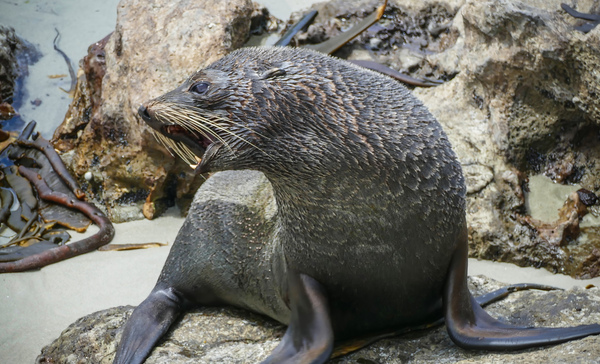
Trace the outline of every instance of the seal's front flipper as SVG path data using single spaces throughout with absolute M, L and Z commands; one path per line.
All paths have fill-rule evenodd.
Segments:
M 306 275 L 289 273 L 288 287 L 291 312 L 290 323 L 280 343 L 266 360 L 261 364 L 288 363 L 325 363 L 330 356 L 333 346 L 333 332 L 329 315 L 328 302 L 324 287 L 314 279 Z
M 168 329 L 175 319 L 177 318 L 181 308 L 182 300 L 172 288 L 160 289 L 155 288 L 151 293 L 134 311 L 126 324 L 113 364 L 132 364 L 143 363 L 155 344 Z
M 467 275 L 467 238 L 465 233 L 454 254 L 450 267 L 444 293 L 444 314 L 448 332 L 453 341 L 460 347 L 471 349 L 506 350 L 514 350 L 559 343 L 595 334 L 600 334 L 600 325 L 597 324 L 563 328 L 546 328 L 518 327 L 505 324 L 493 318 L 487 314 L 469 292 L 466 281 Z

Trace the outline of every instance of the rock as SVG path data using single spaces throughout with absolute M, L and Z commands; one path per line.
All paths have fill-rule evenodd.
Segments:
M 459 59 L 457 76 L 440 87 L 415 90 L 415 94 L 425 103 L 444 126 L 465 169 L 469 190 L 468 203 L 468 219 L 471 238 L 470 256 L 540 267 L 578 277 L 592 277 L 583 262 L 590 259 L 589 252 L 600 245 L 598 240 L 578 241 L 576 236 L 564 247 L 555 246 L 520 215 L 527 215 L 523 190 L 527 185 L 527 176 L 544 172 L 559 182 L 579 183 L 585 188 L 597 193 L 600 189 L 600 169 L 595 161 L 600 158 L 598 98 L 591 100 L 589 95 L 600 91 L 597 67 L 600 62 L 600 39 L 600 28 L 586 34 L 573 30 L 573 20 L 560 9 L 560 1 L 502 1 L 467 1 L 456 14 L 452 25 L 460 35 L 454 46 L 441 53 L 428 56 L 428 61 L 438 67 L 451 69 L 454 65 L 448 59 Z M 483 165 L 479 179 L 469 166 L 473 164 Z M 578 5 L 580 11 L 589 11 L 591 2 L 580 1 Z M 488 180 L 490 170 L 493 174 L 492 180 L 482 190 L 480 180 Z M 565 241 L 566 235 L 557 239 Z
M 173 157 L 155 141 L 147 126 L 137 118 L 137 109 L 142 102 L 158 96 L 175 87 L 196 70 L 209 64 L 242 45 L 249 35 L 253 6 L 250 0 L 220 1 L 214 0 L 197 2 L 157 0 L 150 1 L 124 0 L 118 5 L 116 29 L 109 37 L 91 46 L 79 76 L 78 91 L 62 124 L 55 132 L 53 142 L 72 172 L 81 182 L 89 197 L 104 205 L 111 220 L 116 222 L 142 218 L 142 212 L 148 218 L 154 217 L 175 200 L 180 203 L 189 202 L 203 178 L 193 174 L 191 169 L 177 158 Z M 89 172 L 93 177 L 88 181 L 82 177 Z
M 21 101 L 19 97 L 20 91 L 19 86 L 16 82 L 17 78 L 28 76 L 28 65 L 35 63 L 42 56 L 37 49 L 30 43 L 18 36 L 13 28 L 0 25 L 0 104 L 3 104 L 3 110 L 0 110 L 2 116 L 1 120 L 5 120 L 15 115 L 15 111 L 8 107 L 16 101 L 15 107 L 19 106 Z
M 15 81 L 18 75 L 17 68 L 16 53 L 20 43 L 13 28 L 2 26 L 0 26 L 0 101 L 4 102 L 4 100 L 12 99 L 14 91 Z
M 258 315 L 232 308 L 200 308 L 186 313 L 167 334 L 144 363 L 148 364 L 169 363 L 256 363 L 263 359 L 275 348 L 286 328 L 271 320 Z M 492 352 L 463 350 L 454 345 L 443 327 L 418 331 L 398 337 L 381 340 L 359 351 L 335 360 L 331 363 L 403 363 L 407 362 L 432 363 L 476 362 L 481 363 L 515 362 L 536 364 L 542 362 L 565 363 L 597 362 L 600 357 L 600 337 L 594 336 L 550 347 L 512 352 Z M 600 322 L 600 289 L 594 288 L 587 290 L 578 289 L 550 292 L 530 291 L 515 293 L 504 300 L 489 306 L 487 311 L 511 324 L 526 326 L 569 326 Z M 78 320 L 66 329 L 58 339 L 43 349 L 36 363 L 112 363 L 123 325 L 134 309 L 129 306 L 114 308 L 91 314 Z M 471 290 L 479 294 L 493 290 L 503 285 L 482 276 L 469 278 Z
M 481 88 L 484 104 L 495 109 L 490 118 L 493 140 L 508 161 L 521 169 L 536 169 L 531 160 L 532 150 L 544 153 L 555 148 L 574 128 L 580 130 L 599 125 L 600 121 L 599 109 L 600 101 L 590 99 L 588 94 L 600 91 L 600 78 L 596 75 L 597 65 L 589 61 L 600 59 L 600 50 L 584 45 L 599 44 L 598 32 L 586 36 L 575 30 L 560 8 L 560 1 L 555 1 L 555 9 L 547 10 L 529 6 L 524 3 L 506 1 L 492 2 L 469 2 L 461 11 L 465 34 L 465 48 L 471 56 L 464 57 L 461 67 L 473 85 Z

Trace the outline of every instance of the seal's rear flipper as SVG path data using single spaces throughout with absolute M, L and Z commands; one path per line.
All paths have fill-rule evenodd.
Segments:
M 467 275 L 467 250 L 466 233 L 454 254 L 449 271 L 444 294 L 444 314 L 448 332 L 453 341 L 459 346 L 469 349 L 510 350 L 515 350 L 538 346 L 561 343 L 595 334 L 600 334 L 600 325 L 597 324 L 563 328 L 545 328 L 519 327 L 505 324 L 493 318 L 484 311 L 472 296 L 468 289 L 466 281 Z
M 281 342 L 262 364 L 287 363 L 311 363 L 315 364 L 327 362 L 333 347 L 333 332 L 329 315 L 328 302 L 325 291 L 322 285 L 308 275 L 289 273 L 289 286 L 288 290 L 290 302 L 291 314 L 290 322 Z
M 126 324 L 113 364 L 132 364 L 143 363 L 146 358 L 150 353 L 155 344 L 162 336 L 179 315 L 182 300 L 172 288 L 162 289 L 155 289 L 151 293 L 133 312 Z

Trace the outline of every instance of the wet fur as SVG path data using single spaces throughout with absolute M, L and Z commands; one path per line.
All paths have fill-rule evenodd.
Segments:
M 285 338 L 266 363 L 309 359 L 319 363 L 325 361 L 331 349 L 332 336 L 337 340 L 379 331 L 433 322 L 445 315 L 452 339 L 464 347 L 511 348 L 522 330 L 500 325 L 476 306 L 466 287 L 466 254 L 465 185 L 461 167 L 442 128 L 428 110 L 400 83 L 347 62 L 312 51 L 284 48 L 248 48 L 236 51 L 195 74 L 175 90 L 147 103 L 140 114 L 177 154 L 203 156 L 198 171 L 251 170 L 262 172 L 233 172 L 213 175 L 201 188 L 151 295 L 129 320 L 115 363 L 126 363 L 139 337 L 144 335 L 145 317 L 160 310 L 150 304 L 160 305 L 166 294 L 179 308 L 188 303 L 206 305 L 229 304 L 259 312 L 289 325 Z M 265 204 L 252 211 L 229 199 L 231 189 L 274 195 L 271 216 Z M 160 336 L 141 340 L 140 351 L 147 351 Z M 260 178 L 268 179 L 273 192 L 261 190 Z M 545 331 L 541 331 L 542 337 L 527 341 L 529 347 L 547 339 Z M 194 91 L 202 82 L 210 84 L 201 95 Z M 588 332 L 600 331 L 596 325 Z

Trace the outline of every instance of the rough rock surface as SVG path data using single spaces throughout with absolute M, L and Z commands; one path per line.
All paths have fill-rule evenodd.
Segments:
M 142 211 L 147 218 L 153 217 L 176 198 L 180 201 L 191 198 L 202 178 L 193 176 L 191 169 L 178 159 L 173 157 L 155 141 L 147 126 L 137 118 L 137 109 L 142 102 L 158 96 L 175 87 L 196 70 L 207 65 L 243 44 L 249 34 L 253 7 L 250 0 L 219 1 L 215 0 L 193 2 L 160 0 L 145 1 L 137 0 L 124 0 L 118 5 L 116 29 L 105 42 L 92 45 L 80 78 L 77 94 L 63 123 L 55 132 L 53 143 L 63 154 L 63 158 L 74 175 L 80 179 L 89 196 L 104 205 L 111 220 L 116 222 L 142 218 Z M 87 172 L 91 172 L 91 178 L 88 182 L 82 178 Z
M 15 115 L 14 109 L 9 111 L 6 109 L 12 104 L 16 109 L 20 104 L 20 99 L 19 95 L 21 91 L 17 82 L 17 78 L 27 76 L 28 72 L 28 65 L 34 63 L 39 59 L 40 55 L 39 51 L 30 43 L 18 36 L 13 28 L 0 25 L 0 120 L 5 120 Z
M 382 20 L 336 54 L 351 59 L 372 59 L 417 78 L 427 77 L 446 81 L 443 85 L 432 88 L 416 88 L 414 92 L 428 107 L 444 127 L 462 164 L 468 187 L 468 219 L 471 239 L 470 256 L 539 267 L 581 278 L 589 278 L 598 275 L 600 239 L 596 226 L 579 228 L 580 219 L 589 209 L 596 216 L 600 216 L 600 207 L 592 206 L 570 222 L 560 220 L 543 222 L 566 233 L 553 233 L 550 240 L 531 224 L 526 205 L 528 176 L 543 173 L 557 183 L 576 183 L 596 194 L 600 194 L 600 97 L 600 72 L 600 26 L 586 34 L 573 29 L 581 22 L 561 10 L 561 0 L 422 1 L 396 0 L 390 2 Z M 315 5 L 320 14 L 315 23 L 298 37 L 299 44 L 317 42 L 335 35 L 372 11 L 380 3 L 376 0 L 334 1 Z M 600 4 L 590 0 L 579 0 L 569 4 L 584 13 L 600 13 Z M 577 235 L 567 235 L 569 231 L 584 232 L 588 239 L 578 239 Z
M 153 351 L 150 357 L 146 360 L 146 364 L 171 363 L 256 363 L 265 358 L 278 343 L 285 329 L 279 324 L 258 315 L 231 308 L 201 308 L 186 313 Z M 454 345 L 448 336 L 444 326 L 380 341 L 348 356 L 332 360 L 331 363 L 496 363 L 500 362 L 537 363 L 545 362 L 560 363 L 589 363 L 600 362 L 600 337 L 596 336 L 550 347 L 512 352 L 491 352 L 463 350 Z M 527 326 L 568 326 L 600 322 L 600 289 L 594 289 L 544 292 L 532 291 L 515 293 L 503 301 L 490 305 L 486 311 L 512 324 Z M 134 308 L 129 306 L 112 308 L 83 317 L 67 328 L 56 341 L 44 348 L 37 359 L 37 363 L 112 363 L 118 342 L 122 334 L 122 327 Z M 470 289 L 478 294 L 490 291 L 503 285 L 479 276 L 470 278 Z
M 527 187 L 527 176 L 544 172 L 557 182 L 577 183 L 597 194 L 600 190 L 600 133 L 599 100 L 600 80 L 597 66 L 600 62 L 600 27 L 587 34 L 573 30 L 576 21 L 560 10 L 560 1 L 468 1 L 458 11 L 452 25 L 459 33 L 456 44 L 444 52 L 428 57 L 430 62 L 450 73 L 457 71 L 456 77 L 440 87 L 415 91 L 444 126 L 463 165 L 469 186 L 468 217 L 471 237 L 470 254 L 475 257 L 512 262 L 522 265 L 543 266 L 550 270 L 578 277 L 592 277 L 595 273 L 582 263 L 590 260 L 590 253 L 600 245 L 600 240 L 573 241 L 564 246 L 553 245 L 519 217 L 528 213 L 525 208 L 524 191 Z M 591 2 L 578 1 L 577 8 L 585 12 L 600 11 L 591 7 Z
M 15 33 L 14 29 L 0 25 L 0 102 L 5 102 L 5 100 L 12 100 L 14 89 L 16 79 L 18 75 L 17 68 L 16 53 L 19 46 L 20 42 Z

